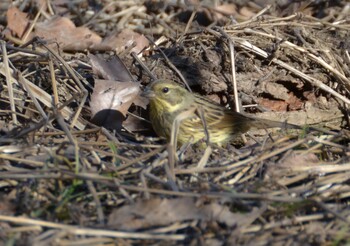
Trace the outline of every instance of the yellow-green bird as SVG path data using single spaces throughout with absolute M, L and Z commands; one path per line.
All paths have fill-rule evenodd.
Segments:
M 158 80 L 147 86 L 142 95 L 150 99 L 150 120 L 156 133 L 160 136 L 170 140 L 173 122 L 182 118 L 179 122 L 179 127 L 177 135 L 177 143 L 182 144 L 189 142 L 195 143 L 202 139 L 206 138 L 208 133 L 210 142 L 221 145 L 233 139 L 252 128 L 256 128 L 260 129 L 273 127 L 288 128 L 302 128 L 300 126 L 256 118 L 232 111 L 202 96 L 188 91 L 179 85 L 169 80 Z

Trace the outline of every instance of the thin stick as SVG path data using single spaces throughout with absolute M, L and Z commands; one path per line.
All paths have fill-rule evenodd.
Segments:
M 3 59 L 5 70 L 6 81 L 9 95 L 10 106 L 12 113 L 12 118 L 15 125 L 19 124 L 18 123 L 17 119 L 17 115 L 15 114 L 16 110 L 15 106 L 13 89 L 12 84 L 12 77 L 10 71 L 8 58 L 7 54 L 6 43 L 5 41 L 1 40 L 1 45 L 2 49 Z
M 74 226 L 63 224 L 38 220 L 22 217 L 16 217 L 12 216 L 0 215 L 0 221 L 12 222 L 13 223 L 29 225 L 36 225 L 49 228 L 66 230 L 70 234 L 76 235 L 93 236 L 105 236 L 117 238 L 123 238 L 144 239 L 148 239 L 169 240 L 184 240 L 186 235 L 165 235 L 146 233 L 124 232 L 113 230 L 101 230 L 93 228 L 87 228 Z
M 184 31 L 178 40 L 179 43 L 183 42 L 183 40 L 188 31 L 190 27 L 197 12 L 197 9 L 196 9 L 194 10 L 193 10 L 191 15 L 187 23 Z
M 230 52 L 231 70 L 232 77 L 233 95 L 234 93 L 235 106 L 236 112 L 240 112 L 240 104 L 238 94 L 238 88 L 236 79 L 235 64 L 234 45 L 234 43 L 231 38 L 222 28 L 216 27 L 219 31 L 228 41 Z
M 22 44 L 26 42 L 33 29 L 37 22 L 39 17 L 40 17 L 41 13 L 42 12 L 44 7 L 45 7 L 45 4 L 42 4 L 41 8 L 39 10 L 34 19 L 31 23 L 30 27 L 27 30 L 21 41 L 22 41 Z
M 50 56 L 49 57 L 49 63 L 48 61 L 49 67 L 51 78 L 51 80 L 53 92 L 53 101 L 54 105 L 52 106 L 56 107 L 58 106 L 59 100 L 57 87 L 57 83 L 55 75 L 53 62 Z
M 235 103 L 236 112 L 240 112 L 240 103 L 238 95 L 238 89 L 236 77 L 235 66 L 234 46 L 233 42 L 230 37 L 228 40 L 229 44 L 230 51 L 231 67 L 232 79 L 233 87 L 233 91 Z
M 87 180 L 86 183 L 90 192 L 91 193 L 95 203 L 97 214 L 98 221 L 100 225 L 103 225 L 105 221 L 105 215 L 104 215 L 102 207 L 101 202 L 96 191 L 96 189 L 93 183 L 93 181 L 89 180 Z
M 144 63 L 142 62 L 135 52 L 131 52 L 131 55 L 139 64 L 146 72 L 151 78 L 152 80 L 156 80 L 157 79 Z
M 185 85 L 188 90 L 188 91 L 192 92 L 191 88 L 190 87 L 187 82 L 187 81 L 182 74 L 169 59 L 163 51 L 153 40 L 153 39 L 147 36 L 146 36 L 151 43 L 155 46 L 157 50 L 161 53 L 165 60 L 168 65 L 169 66 L 176 72 L 182 81 Z
M 78 118 L 86 101 L 88 94 L 88 92 L 82 84 L 80 80 L 77 75 L 77 72 L 70 67 L 64 59 L 51 48 L 42 42 L 43 47 L 49 51 L 58 61 L 62 63 L 63 66 L 68 72 L 72 77 L 73 81 L 77 84 L 81 92 L 79 93 L 81 98 L 79 105 L 74 115 L 70 126 L 71 128 L 75 126 L 79 128 L 78 123 L 79 123 Z
M 37 109 L 40 113 L 44 119 L 44 120 L 48 120 L 48 117 L 44 110 L 40 104 L 32 91 L 32 89 L 28 86 L 27 81 L 23 78 L 22 74 L 18 71 L 17 70 L 18 74 L 18 82 L 21 83 L 29 95 Z
M 24 78 L 24 80 L 31 89 L 34 96 L 46 106 L 50 108 L 51 106 L 52 108 L 52 100 L 50 95 L 42 89 L 28 80 Z M 65 102 L 63 105 L 65 105 L 64 107 L 60 107 L 61 112 L 62 110 L 62 115 L 63 115 L 65 119 L 69 118 L 73 113 L 71 109 L 67 107 L 66 106 Z M 79 129 L 83 129 L 85 128 L 85 124 L 80 121 L 79 120 L 76 124 L 76 127 Z M 6 72 L 4 68 L 0 68 L 0 73 L 2 74 L 6 74 Z M 12 69 L 8 68 L 10 69 L 10 72 L 12 72 Z M 18 83 L 18 81 L 13 81 L 16 83 Z M 67 102 L 70 101 L 69 99 Z

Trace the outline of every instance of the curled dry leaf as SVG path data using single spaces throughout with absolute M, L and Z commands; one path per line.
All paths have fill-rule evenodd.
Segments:
M 35 34 L 40 37 L 46 40 L 52 40 L 58 43 L 63 50 L 72 50 L 79 51 L 91 48 L 100 44 L 102 40 L 100 36 L 85 27 L 76 27 L 74 23 L 70 19 L 63 17 L 57 17 L 37 24 L 35 30 Z
M 28 26 L 29 22 L 28 17 L 27 19 L 27 14 L 21 11 L 17 8 L 16 7 L 12 7 L 8 9 L 7 14 L 7 28 L 15 34 L 20 38 L 22 38 Z
M 243 223 L 246 217 L 245 215 L 238 213 L 232 213 L 227 207 L 217 203 L 213 203 L 202 205 L 197 205 L 195 199 L 189 198 L 166 199 L 154 198 L 156 199 L 143 200 L 131 205 L 122 207 L 112 212 L 109 217 L 108 222 L 109 227 L 126 230 L 134 230 L 142 228 L 147 228 L 157 226 L 163 226 L 172 223 L 191 220 L 214 221 L 224 223 L 228 226 L 237 225 Z
M 95 79 L 95 86 L 93 92 L 91 96 L 91 100 L 90 105 L 92 117 L 92 121 L 97 124 L 113 129 L 120 129 L 121 125 L 125 118 L 128 110 L 131 105 L 140 92 L 140 87 L 139 83 L 133 82 L 120 82 L 107 80 L 103 80 Z
M 111 129 L 120 129 L 125 118 L 128 110 L 132 104 L 139 106 L 145 109 L 148 103 L 148 99 L 139 96 L 140 88 L 140 84 L 136 82 L 125 65 L 117 55 L 108 61 L 106 61 L 100 57 L 90 54 L 89 56 L 91 65 L 95 75 L 107 79 L 105 80 L 95 80 L 95 85 L 90 104 L 93 122 Z M 132 121 L 140 121 L 134 117 L 131 121 L 128 117 L 129 121 L 128 124 L 133 125 L 137 124 Z
M 117 56 L 111 57 L 113 58 L 107 61 L 100 57 L 101 56 L 96 56 L 92 54 L 89 55 L 91 65 L 93 70 L 94 74 L 107 80 L 112 80 L 120 82 L 137 82 L 132 76 L 130 72 L 125 65 L 121 59 Z M 145 97 L 137 96 L 133 103 L 137 106 L 147 109 L 148 101 Z

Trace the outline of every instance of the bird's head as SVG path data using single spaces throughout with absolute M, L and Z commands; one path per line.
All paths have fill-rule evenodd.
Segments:
M 150 99 L 151 107 L 156 107 L 167 112 L 172 112 L 180 109 L 192 103 L 194 99 L 194 96 L 184 88 L 174 82 L 167 80 L 157 80 L 146 87 L 144 91 L 141 95 Z

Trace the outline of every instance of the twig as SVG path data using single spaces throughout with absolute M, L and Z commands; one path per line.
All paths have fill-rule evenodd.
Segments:
M 4 66 L 4 72 L 6 77 L 6 81 L 9 95 L 10 106 L 12 113 L 12 118 L 15 125 L 19 124 L 18 123 L 17 119 L 17 115 L 15 114 L 16 110 L 15 106 L 13 89 L 12 84 L 13 84 L 11 78 L 12 80 L 11 72 L 9 67 L 9 63 L 7 55 L 6 42 L 2 40 L 1 41 L 0 40 L 1 44 L 3 58 Z
M 146 239 L 167 240 L 184 240 L 185 236 L 180 234 L 176 235 L 166 235 L 146 233 L 127 232 L 123 232 L 114 230 L 101 230 L 94 228 L 87 228 L 74 226 L 63 224 L 38 220 L 22 217 L 0 215 L 0 220 L 3 221 L 19 224 L 30 225 L 35 225 L 49 228 L 66 230 L 69 234 L 85 236 L 106 236 L 116 238 Z
M 148 40 L 155 46 L 157 50 L 161 53 L 165 60 L 168 65 L 169 66 L 175 71 L 185 85 L 188 90 L 188 91 L 192 92 L 192 91 L 186 80 L 182 74 L 174 65 L 169 59 L 163 51 L 153 40 L 153 39 L 147 36 Z

